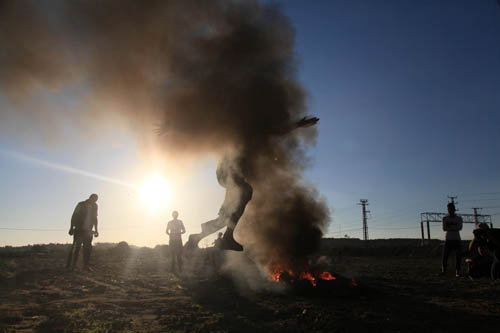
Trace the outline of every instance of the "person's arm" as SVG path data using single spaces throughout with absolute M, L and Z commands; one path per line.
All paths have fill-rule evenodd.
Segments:
M 166 232 L 166 234 L 170 236 L 170 226 L 171 228 L 170 221 L 167 225 Z
M 182 221 L 180 222 L 181 228 L 181 234 L 184 234 L 186 232 L 185 229 L 183 222 Z
M 316 125 L 319 120 L 319 118 L 315 117 L 309 117 L 311 118 L 305 117 L 302 118 L 302 119 L 295 123 L 296 128 L 307 127 L 313 126 Z
M 316 125 L 319 120 L 319 118 L 315 117 L 307 117 L 307 116 L 293 123 L 287 125 L 283 127 L 278 130 L 278 135 L 283 136 L 299 128 L 303 128 L 310 127 Z
M 443 217 L 442 222 L 442 227 L 443 231 L 448 231 L 447 227 L 446 218 L 447 217 Z
M 68 233 L 70 234 L 68 235 L 73 235 L 74 233 L 75 223 L 77 218 L 79 218 L 80 208 L 80 203 L 78 203 L 74 210 L 73 215 L 72 213 L 70 228 Z
M 93 223 L 95 231 L 94 234 L 95 237 L 97 237 L 99 236 L 98 229 L 98 207 L 96 203 L 95 208 L 95 215 L 93 219 Z
M 72 217 L 71 221 L 70 228 L 68 233 L 70 236 L 74 234 L 74 222 Z
M 455 223 L 447 223 L 447 231 L 460 231 L 462 228 L 462 220 L 460 217 L 455 219 Z
M 474 237 L 471 241 L 468 246 L 468 250 L 471 254 L 474 249 L 476 245 L 476 241 L 475 243 L 476 238 Z
M 462 229 L 461 224 L 452 224 L 447 226 L 447 230 L 445 231 L 460 231 Z

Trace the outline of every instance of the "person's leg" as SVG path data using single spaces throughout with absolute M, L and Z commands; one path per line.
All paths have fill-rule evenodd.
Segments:
M 183 261 L 182 256 L 182 251 L 183 249 L 182 244 L 182 240 L 179 244 L 179 247 L 177 255 L 177 261 L 179 272 L 183 271 L 182 270 Z
M 74 237 L 75 247 L 74 245 L 72 256 L 72 268 L 76 268 L 76 267 L 78 260 L 80 249 L 82 245 L 82 237 L 80 232 L 75 232 Z
M 493 261 L 491 266 L 490 275 L 491 279 L 494 280 L 498 277 L 495 276 L 495 271 L 500 259 L 499 257 L 500 255 L 500 251 L 498 250 L 494 251 L 493 252 Z
M 178 267 L 178 246 L 176 245 L 175 244 L 172 259 L 172 271 L 177 271 Z
M 74 249 L 76 245 L 75 238 L 75 236 L 73 236 L 73 241 L 68 254 L 65 268 L 70 268 L 73 259 L 73 255 Z
M 172 272 L 175 272 L 176 262 L 176 257 L 177 255 L 176 250 L 177 250 L 175 242 L 176 241 L 170 240 L 169 244 L 170 260 L 170 267 Z
M 198 245 L 201 240 L 211 234 L 216 232 L 220 230 L 226 226 L 225 217 L 220 215 L 218 218 L 202 223 L 201 226 L 202 232 L 197 234 L 190 234 L 188 240 L 184 246 L 186 249 L 191 250 L 198 248 Z
M 446 240 L 444 244 L 444 246 L 442 256 L 442 273 L 445 273 L 447 269 L 448 255 L 449 257 L 450 251 L 450 246 L 449 241 Z
M 86 233 L 83 238 L 83 250 L 84 266 L 87 270 L 89 267 L 90 259 L 92 248 L 92 240 L 93 238 L 92 233 Z
M 243 251 L 243 246 L 237 242 L 235 240 L 233 235 L 234 231 L 234 229 L 228 226 L 223 236 L 220 249 L 223 250 Z
M 456 265 L 455 264 L 456 272 L 456 276 L 459 276 L 461 271 L 462 252 L 461 249 L 461 242 L 460 240 L 456 240 L 458 241 L 455 241 L 454 249 L 455 247 Z

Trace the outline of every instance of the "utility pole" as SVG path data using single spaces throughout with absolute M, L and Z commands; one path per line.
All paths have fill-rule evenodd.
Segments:
M 478 220 L 478 210 L 483 209 L 481 208 L 471 208 L 474 210 L 474 214 L 475 228 L 478 228 L 479 221 Z
M 363 223 L 363 240 L 368 240 L 368 234 L 367 217 L 367 213 L 371 212 L 365 209 L 368 204 L 368 200 L 366 199 L 360 199 L 360 201 L 359 205 L 363 206 L 362 207 Z
M 455 199 L 457 199 L 457 196 L 447 196 L 455 206 L 455 208 L 457 203 L 458 205 L 458 202 L 455 202 Z M 458 211 L 458 208 L 456 208 L 456 211 Z

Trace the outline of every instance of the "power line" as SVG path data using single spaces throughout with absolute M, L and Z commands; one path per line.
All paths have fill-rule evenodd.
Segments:
M 409 209 L 399 209 L 392 212 L 397 214 L 390 214 L 392 213 L 387 214 L 387 212 L 381 216 L 376 216 L 372 218 L 371 217 L 372 222 L 386 222 L 393 219 L 415 214 L 415 210 L 413 208 Z M 342 222 L 338 221 L 340 222 L 335 222 L 335 224 L 340 224 L 343 226 L 351 226 L 356 225 L 360 222 L 356 221 Z
M 392 230 L 409 229 L 420 229 L 420 227 L 416 226 L 418 227 L 371 227 L 372 229 L 387 230 Z
M 353 228 L 349 229 L 345 229 L 340 232 L 341 231 L 336 231 L 328 232 L 328 234 L 334 234 L 343 233 L 349 231 L 361 230 L 364 228 Z
M 331 224 L 338 224 L 344 226 L 350 226 L 359 225 L 359 221 L 351 221 L 347 222 L 336 222 Z
M 490 195 L 500 195 L 500 192 L 484 192 L 480 193 L 461 193 L 458 195 L 463 196 L 473 196 Z
M 356 207 L 356 205 L 349 205 L 351 206 L 346 206 L 337 208 L 333 207 L 333 212 L 336 213 L 345 211 L 349 211 L 355 209 Z
M 18 228 L 4 227 L 0 227 L 0 230 L 19 231 L 66 231 L 69 229 L 59 229 L 37 228 Z M 111 230 L 109 231 L 116 230 L 131 229 L 138 228 L 142 228 L 150 226 L 164 227 L 158 224 L 149 223 L 151 224 L 133 225 L 129 225 L 120 227 L 112 228 L 98 228 L 101 230 Z
M 405 208 L 401 208 L 403 209 L 399 209 L 390 211 L 385 211 L 385 213 L 379 216 L 375 215 L 375 220 L 385 219 L 392 218 L 396 216 L 407 214 L 414 212 L 416 210 L 413 208 L 409 208 L 411 209 Z
M 385 217 L 377 217 L 373 218 L 373 221 L 376 222 L 383 222 L 394 219 L 395 218 L 400 218 L 406 216 L 415 214 L 415 211 L 413 210 L 409 211 L 407 211 L 399 214 L 389 215 L 388 215 Z
M 462 202 L 473 202 L 490 201 L 500 201 L 500 198 L 487 198 L 483 199 L 474 199 L 462 200 Z
M 8 228 L 0 227 L 0 230 L 4 230 L 21 231 L 64 231 L 67 229 L 50 229 L 32 228 Z

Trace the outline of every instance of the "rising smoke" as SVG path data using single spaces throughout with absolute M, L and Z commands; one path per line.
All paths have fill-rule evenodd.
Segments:
M 277 6 L 259 1 L 131 0 L 32 1 L 18 0 L 0 0 L 0 93 L 13 103 L 21 103 L 45 89 L 57 90 L 70 85 L 79 85 L 86 92 L 80 103 L 87 107 L 81 116 L 87 123 L 118 116 L 129 121 L 140 135 L 142 131 L 151 132 L 151 124 L 160 124 L 161 141 L 165 151 L 199 156 L 211 154 L 221 158 L 232 156 L 242 174 L 253 187 L 254 194 L 236 230 L 236 236 L 255 259 L 264 264 L 283 261 L 292 264 L 305 258 L 316 250 L 329 217 L 328 209 L 315 190 L 303 181 L 301 175 L 308 162 L 305 153 L 307 146 L 314 143 L 316 128 L 294 129 L 294 123 L 306 115 L 305 94 L 295 76 L 294 32 L 287 17 L 282 14 Z M 37 119 L 51 116 L 24 107 L 25 117 Z

